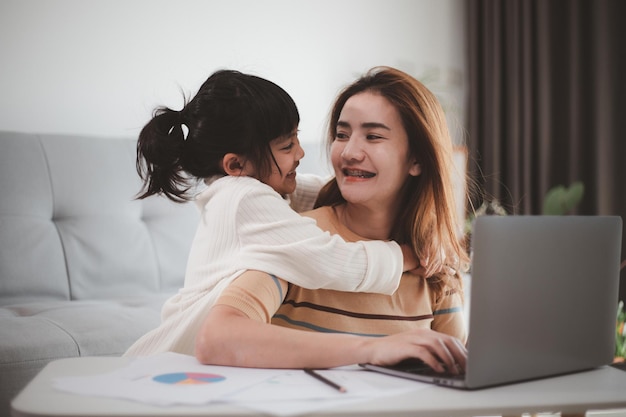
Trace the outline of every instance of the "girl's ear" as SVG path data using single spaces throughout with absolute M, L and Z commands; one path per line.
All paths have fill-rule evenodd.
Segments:
M 222 162 L 222 166 L 224 171 L 227 175 L 236 176 L 247 176 L 250 174 L 246 168 L 246 159 L 240 155 L 233 153 L 227 153 L 223 158 Z
M 421 166 L 418 162 L 414 160 L 409 170 L 409 173 L 410 175 L 415 177 L 420 175 L 421 173 Z

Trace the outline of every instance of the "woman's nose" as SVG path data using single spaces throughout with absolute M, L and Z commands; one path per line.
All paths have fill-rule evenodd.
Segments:
M 345 144 L 343 150 L 341 154 L 342 158 L 346 160 L 361 160 L 363 157 L 363 150 L 359 142 L 356 138 L 350 138 Z

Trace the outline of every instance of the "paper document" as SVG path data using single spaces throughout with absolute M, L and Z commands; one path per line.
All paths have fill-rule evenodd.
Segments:
M 273 370 L 201 365 L 194 357 L 175 353 L 165 353 L 152 356 L 136 358 L 127 366 L 106 374 L 90 376 L 56 378 L 53 385 L 58 389 L 79 394 L 106 397 L 120 398 L 152 404 L 165 406 L 182 404 L 193 405 L 206 404 L 223 398 L 228 395 L 276 376 L 281 371 Z
M 99 375 L 56 378 L 53 382 L 55 388 L 76 394 L 123 399 L 159 406 L 170 406 L 183 405 L 200 406 L 215 402 L 231 403 L 271 415 L 288 416 L 306 413 L 325 408 L 427 388 L 431 385 L 401 379 L 367 371 L 355 366 L 344 367 L 318 371 L 323 376 L 346 388 L 347 392 L 342 393 L 300 370 L 242 368 L 199 364 L 194 357 L 175 353 L 163 353 L 147 357 L 135 358 L 126 366 L 108 373 Z
M 432 388 L 432 384 L 415 383 L 411 381 L 367 371 L 355 365 L 325 370 L 317 371 L 334 382 L 346 388 L 346 392 L 342 393 L 319 382 L 315 385 L 316 380 L 302 371 L 293 370 L 250 387 L 230 396 L 226 400 L 262 413 L 277 416 L 292 416 L 309 413 L 319 410 L 339 407 L 351 404 L 428 388 Z

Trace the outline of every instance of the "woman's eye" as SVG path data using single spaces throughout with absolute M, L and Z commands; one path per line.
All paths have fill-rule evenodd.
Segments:
M 335 136 L 336 140 L 348 139 L 350 137 L 345 133 L 341 132 L 337 132 Z
M 368 140 L 371 140 L 382 139 L 382 136 L 375 134 L 369 134 L 366 136 Z
M 295 143 L 294 142 L 290 142 L 290 143 L 282 148 L 281 149 L 281 150 L 288 151 L 292 149 L 295 145 Z

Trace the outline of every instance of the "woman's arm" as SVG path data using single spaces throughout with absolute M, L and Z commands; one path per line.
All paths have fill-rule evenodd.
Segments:
M 363 342 L 358 337 L 339 334 L 324 334 L 295 330 L 253 320 L 237 309 L 226 305 L 215 305 L 201 328 L 196 344 L 196 356 L 201 363 L 246 367 L 281 368 L 329 367 L 358 362 Z
M 451 369 L 456 369 L 455 364 L 465 367 L 466 350 L 457 338 L 427 329 L 418 329 L 380 338 L 361 337 L 352 335 L 311 332 L 291 329 L 269 324 L 269 320 L 282 301 L 281 289 L 286 288 L 286 283 L 280 279 L 278 287 L 274 278 L 259 271 L 247 271 L 230 285 L 245 289 L 242 296 L 226 291 L 207 316 L 196 339 L 196 356 L 200 362 L 210 364 L 249 367 L 283 368 L 330 367 L 359 363 L 392 364 L 407 358 L 420 358 L 437 370 L 443 370 L 441 362 Z
M 196 343 L 196 357 L 201 363 L 208 364 L 247 367 L 272 368 L 325 368 L 360 363 L 370 363 L 382 365 L 394 364 L 408 358 L 419 358 L 438 371 L 443 371 L 442 363 L 449 369 L 457 369 L 456 364 L 464 369 L 467 354 L 464 347 L 458 339 L 427 329 L 418 329 L 380 338 L 372 338 L 342 334 L 334 334 L 310 332 L 291 329 L 252 320 L 239 310 L 225 305 L 215 305 L 201 328 Z

